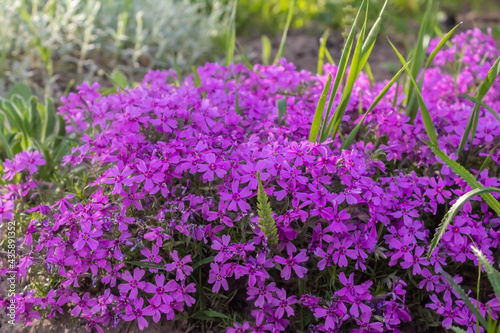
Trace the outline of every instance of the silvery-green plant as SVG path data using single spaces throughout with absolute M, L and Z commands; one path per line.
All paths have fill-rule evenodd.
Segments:
M 143 0 L 120 0 L 116 1 L 104 0 L 35 0 L 31 1 L 13 0 L 0 0 L 0 23 L 2 27 L 0 34 L 0 93 L 5 94 L 9 87 L 18 82 L 24 82 L 35 88 L 36 92 L 54 95 L 62 94 L 69 82 L 79 82 L 85 80 L 95 80 L 102 70 L 109 72 L 117 67 L 129 77 L 141 77 L 148 69 L 172 67 L 175 58 L 182 69 L 206 60 L 215 60 L 212 55 L 217 39 L 225 34 L 226 18 L 230 7 L 217 0 L 212 1 L 209 9 L 199 2 L 194 3 L 189 0 L 167 0 L 163 1 Z

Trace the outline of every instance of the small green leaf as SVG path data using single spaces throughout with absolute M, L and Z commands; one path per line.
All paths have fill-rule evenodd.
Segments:
M 479 103 L 476 103 L 473 109 L 470 117 L 467 124 L 458 148 L 457 150 L 457 154 L 459 158 L 462 156 L 465 146 L 470 134 L 470 139 L 471 145 L 474 140 L 478 124 L 480 105 Z M 500 72 L 500 57 L 498 57 L 494 64 L 490 69 L 486 77 L 483 82 L 482 82 L 476 95 L 476 100 L 481 102 L 486 95 L 489 90 L 492 86 Z
M 277 106 L 278 110 L 278 122 L 281 123 L 281 121 L 286 112 L 287 109 L 286 98 L 281 98 L 276 101 Z
M 266 35 L 262 35 L 261 37 L 262 47 L 262 57 L 263 65 L 268 65 L 270 60 L 271 54 L 271 43 L 269 39 Z
M 460 95 L 460 96 L 473 102 L 483 107 L 487 110 L 500 122 L 500 116 L 493 108 L 482 101 L 480 101 L 476 98 L 471 96 L 465 95 Z
M 164 265 L 151 262 L 133 261 L 124 261 L 124 262 L 132 265 L 146 268 L 151 269 L 165 270 L 165 269 Z
M 295 4 L 296 0 L 289 0 L 289 7 L 284 29 L 280 43 L 279 47 L 274 59 L 273 64 L 276 64 L 278 60 L 284 56 L 284 53 L 286 42 L 288 31 L 292 20 L 295 7 Z
M 235 0 L 233 6 L 231 13 L 228 31 L 227 30 L 226 37 L 226 66 L 229 66 L 229 64 L 233 63 L 234 59 L 235 46 L 236 38 L 236 12 L 238 1 L 239 0 Z
M 113 82 L 123 90 L 124 89 L 128 86 L 130 86 L 124 74 L 121 72 L 117 70 L 114 70 L 111 75 Z
M 461 21 L 459 24 L 458 24 L 444 36 L 430 55 L 426 63 L 426 68 L 429 68 L 438 52 L 439 52 L 448 41 L 451 37 L 455 31 L 462 23 Z
M 437 146 L 438 144 L 436 131 L 430 114 L 421 94 L 420 89 L 418 85 L 415 81 L 413 74 L 412 74 L 407 67 L 406 70 L 410 79 L 414 89 L 414 93 L 416 94 L 418 103 L 420 108 L 420 110 L 426 131 L 430 141 Z M 399 52 L 389 39 L 387 39 L 403 65 L 406 65 L 407 63 Z
M 492 159 L 492 156 L 495 151 L 500 145 L 500 143 L 498 143 L 492 148 L 489 154 L 479 169 L 477 175 L 478 178 L 480 174 L 483 170 L 485 170 L 488 165 Z
M 330 72 L 320 98 L 318 102 L 311 127 L 309 138 L 309 141 L 315 143 L 317 139 L 321 124 L 324 110 L 326 102 L 330 88 L 332 79 L 332 75 Z
M 499 302 L 500 302 L 500 274 L 489 261 L 479 249 L 473 245 L 471 247 L 478 260 L 484 268 L 487 274 L 489 280 L 495 292 L 495 294 Z
M 216 311 L 210 310 L 203 310 L 197 312 L 190 316 L 190 318 L 201 320 L 213 320 L 213 318 L 221 318 L 225 319 L 232 320 L 232 318 L 226 315 Z
M 210 257 L 205 258 L 197 262 L 192 265 L 193 270 L 205 264 L 213 262 L 214 258 L 215 258 L 214 256 L 210 256 Z
M 31 96 L 34 96 L 30 87 L 23 83 L 18 83 L 12 87 L 9 91 L 7 95 L 7 99 L 11 99 L 12 96 L 17 94 L 18 95 L 26 101 L 28 101 Z
M 324 62 L 324 59 L 326 55 L 327 50 L 326 45 L 328 38 L 329 34 L 329 30 L 327 28 L 323 34 L 320 39 L 320 45 L 318 54 L 317 73 L 318 75 L 322 75 Z
M 363 123 L 363 122 L 366 117 L 378 104 L 383 98 L 402 72 L 405 71 L 409 63 L 406 63 L 390 81 L 386 85 L 382 90 L 376 97 L 369 108 L 355 127 L 349 134 L 342 144 L 341 149 L 348 149 L 354 140 Z

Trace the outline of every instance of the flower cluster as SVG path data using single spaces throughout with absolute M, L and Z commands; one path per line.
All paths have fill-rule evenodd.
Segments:
M 30 288 L 16 295 L 17 320 L 29 323 L 43 314 L 51 318 L 68 306 L 71 315 L 86 320 L 89 331 L 135 319 L 140 329 L 163 318 L 170 320 L 181 311 L 203 311 L 209 307 L 224 312 L 220 299 L 231 293 L 240 311 L 228 332 L 275 332 L 304 329 L 309 324 L 312 331 L 397 332 L 416 315 L 441 316 L 443 326 L 462 325 L 474 332 L 475 318 L 440 273 L 444 270 L 454 272 L 457 283 L 474 277 L 457 267 L 478 265 L 469 247 L 473 242 L 490 259 L 499 254 L 500 221 L 480 198 L 464 206 L 430 259 L 425 259 L 430 241 L 446 205 L 471 188 L 440 163 L 420 139 L 426 135 L 421 118 L 410 123 L 401 106 L 404 95 L 392 89 L 367 118 L 361 140 L 342 152 L 339 138 L 316 144 L 306 140 L 325 77 L 298 70 L 282 59 L 277 65 L 248 68 L 242 65 L 221 66 L 212 63 L 198 69 L 201 85 L 196 85 L 192 76 L 175 85 L 175 71 L 151 71 L 138 87 L 107 96 L 100 96 L 97 85 L 84 85 L 64 99 L 60 111 L 66 118 L 69 131 L 80 135 L 83 143 L 64 158 L 64 164 L 87 175 L 83 192 L 59 191 L 50 203 L 36 195 L 41 189 L 34 175 L 37 166 L 44 163 L 37 152 L 25 152 L 4 163 L 5 180 L 26 169 L 18 183 L 2 187 L 0 220 L 12 220 L 15 212 L 29 215 L 27 230 L 17 242 L 19 261 L 15 270 L 18 278 L 34 279 L 41 270 L 52 278 L 45 290 Z M 439 66 L 426 70 L 422 92 L 438 132 L 440 148 L 453 154 L 474 105 L 462 95 L 475 90 L 492 58 L 500 54 L 489 37 L 474 31 L 456 36 L 453 47 L 488 50 L 488 57 L 479 59 L 464 52 L 463 71 L 473 76 L 471 80 L 448 73 L 447 49 L 437 61 Z M 482 108 L 474 145 L 466 147 L 476 172 L 483 161 L 471 157 L 485 155 L 500 138 L 499 120 Z M 372 90 L 368 77 L 361 75 L 356 84 L 341 130 L 347 133 L 384 85 L 376 82 Z M 270 245 L 257 216 L 258 172 L 272 207 L 279 243 Z M 481 184 L 498 187 L 499 154 L 493 154 L 491 165 L 476 175 Z M 500 306 L 493 296 L 478 302 L 482 311 L 497 316 Z M 500 109 L 500 89 L 492 89 L 484 101 L 493 108 Z M 286 98 L 286 112 L 278 122 L 277 99 Z M 327 65 L 324 72 L 336 72 L 335 66 Z M 214 295 L 205 297 L 209 288 Z

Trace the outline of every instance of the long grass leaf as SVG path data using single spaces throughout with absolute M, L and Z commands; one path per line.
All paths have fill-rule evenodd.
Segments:
M 413 77 L 417 78 L 421 70 L 426 52 L 424 45 L 426 35 L 431 35 L 432 31 L 430 28 L 432 25 L 432 21 L 435 14 L 434 0 L 428 0 L 426 6 L 426 10 L 424 14 L 419 32 L 417 41 L 416 46 L 412 55 L 413 61 L 410 71 Z M 413 85 L 408 86 L 407 102 L 408 100 L 406 114 L 410 117 L 412 124 L 417 114 L 417 103 L 415 93 L 415 86 Z
M 497 298 L 500 303 L 500 274 L 493 266 L 480 250 L 476 247 L 475 246 L 471 246 L 472 249 L 474 253 L 485 270 L 492 286 L 495 292 Z
M 286 42 L 288 31 L 291 24 L 295 7 L 296 0 L 290 0 L 289 2 L 290 4 L 285 25 L 280 43 L 277 53 L 273 62 L 275 64 L 276 64 L 278 60 L 284 56 L 284 53 Z
M 394 83 L 398 78 L 402 72 L 406 70 L 406 69 L 410 62 L 406 63 L 386 85 L 382 90 L 376 97 L 370 106 L 361 119 L 355 127 L 349 134 L 342 144 L 341 149 L 348 149 L 354 140 L 362 125 L 364 120 L 369 113 L 374 109 L 387 93 Z
M 324 60 L 326 53 L 326 43 L 328 39 L 329 34 L 329 30 L 327 28 L 323 34 L 320 39 L 320 45 L 318 54 L 317 73 L 318 75 L 322 75 L 323 70 Z
M 455 161 L 453 161 L 450 157 L 440 150 L 438 146 L 424 140 L 424 141 L 439 159 L 447 165 L 452 171 L 463 179 L 470 186 L 474 189 L 485 187 L 477 181 L 472 174 L 468 171 L 461 165 Z M 488 193 L 480 195 L 496 213 L 500 216 L 500 204 L 491 194 Z
M 419 88 L 411 72 L 406 67 L 406 70 L 413 86 L 414 90 L 416 94 L 422 117 L 427 134 L 431 142 L 437 146 L 438 145 L 437 140 L 437 136 L 435 128 L 431 117 L 427 107 L 424 101 Z M 399 52 L 389 39 L 389 42 L 395 52 L 403 65 L 407 64 L 407 63 Z
M 317 105 L 313 120 L 310 131 L 309 140 L 311 142 L 316 142 L 320 128 L 327 97 L 330 89 L 332 78 L 331 72 L 328 76 L 327 81 L 325 85 L 322 93 Z
M 471 96 L 465 95 L 460 95 L 460 97 L 462 97 L 475 103 L 478 104 L 483 107 L 487 110 L 500 122 L 500 116 L 493 108 L 482 101 L 480 101 L 476 98 Z
M 492 187 L 483 187 L 474 189 L 460 196 L 456 202 L 452 206 L 445 215 L 440 224 L 431 242 L 430 248 L 427 255 L 427 259 L 430 259 L 432 253 L 435 249 L 439 243 L 448 226 L 453 220 L 465 203 L 469 201 L 473 198 L 484 193 L 490 193 L 495 192 L 500 193 L 500 189 Z
M 480 167 L 477 174 L 477 177 L 479 177 L 480 173 L 484 170 L 485 170 L 489 163 L 490 163 L 493 154 L 500 145 L 500 143 L 498 143 L 492 148 L 489 154 Z
M 238 0 L 235 0 L 233 6 L 231 13 L 229 25 L 228 30 L 226 36 L 226 66 L 229 66 L 229 64 L 233 63 L 234 59 L 235 46 L 236 36 L 236 11 Z
M 428 59 L 427 60 L 425 68 L 429 68 L 438 52 L 439 52 L 448 41 L 451 37 L 455 31 L 462 23 L 461 21 L 459 24 L 458 24 L 444 36 L 430 55 Z
M 366 0 L 363 0 L 354 21 L 345 44 L 343 51 L 342 51 L 334 83 L 326 113 L 326 114 L 323 118 L 322 126 L 320 127 L 324 128 L 325 124 L 329 119 L 331 110 L 341 82 L 344 77 L 347 68 L 347 64 L 350 56 L 354 40 L 355 33 L 357 25 L 361 16 L 362 11 L 366 5 Z
M 470 133 L 470 138 L 471 146 L 474 140 L 477 128 L 480 108 L 480 104 L 476 103 L 475 104 L 464 132 L 457 151 L 457 155 L 460 157 L 462 156 L 465 145 L 469 138 Z M 486 77 L 483 82 L 482 82 L 476 95 L 476 100 L 481 102 L 495 81 L 500 72 L 500 57 L 498 57 L 494 64 L 490 69 Z
M 355 82 L 362 68 L 361 61 L 362 53 L 361 55 L 362 47 L 362 43 L 366 29 L 367 19 L 367 13 L 365 14 L 365 20 L 356 44 L 346 84 L 343 91 L 341 101 L 337 107 L 330 122 L 327 127 L 322 129 L 320 136 L 321 142 L 325 141 L 329 136 L 335 138 L 341 123 L 351 96 Z
M 487 322 L 485 318 L 479 313 L 478 309 L 475 308 L 471 300 L 467 295 L 463 289 L 454 281 L 450 275 L 445 272 L 442 273 L 445 278 L 459 295 L 477 320 L 479 320 L 482 326 L 486 328 L 487 328 Z
M 386 0 L 383 5 L 376 20 L 373 25 L 365 40 L 364 41 L 361 53 L 362 54 L 361 61 L 362 64 L 366 63 L 368 58 L 375 43 L 381 26 L 382 20 L 383 15 L 388 2 L 388 0 Z
M 263 65 L 268 65 L 270 60 L 271 54 L 271 43 L 269 39 L 266 35 L 262 35 L 261 37 L 262 47 L 262 57 Z

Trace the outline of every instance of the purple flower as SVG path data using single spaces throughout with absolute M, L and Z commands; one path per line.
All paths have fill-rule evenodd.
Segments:
M 134 178 L 128 178 L 133 172 L 128 165 L 124 167 L 122 161 L 119 161 L 118 164 L 113 166 L 113 168 L 105 172 L 105 177 L 111 177 L 109 178 L 103 178 L 103 182 L 107 184 L 114 184 L 114 188 L 112 194 L 122 193 L 122 185 L 128 186 L 132 186 L 134 182 Z
M 296 296 L 287 297 L 285 289 L 278 289 L 275 291 L 277 298 L 273 299 L 273 305 L 277 307 L 277 308 L 274 313 L 277 319 L 278 319 L 282 318 L 286 311 L 287 316 L 289 316 L 289 317 L 294 315 L 294 309 L 290 306 L 296 303 L 297 303 Z
M 291 254 L 289 258 L 285 258 L 276 255 L 273 259 L 280 264 L 285 265 L 281 273 L 281 277 L 286 280 L 290 279 L 292 268 L 299 278 L 303 278 L 306 273 L 307 273 L 307 269 L 303 267 L 298 265 L 299 264 L 308 260 L 308 257 L 305 250 L 301 250 L 294 258 Z
M 193 269 L 193 268 L 187 265 L 186 264 L 192 261 L 191 259 L 191 255 L 186 255 L 183 259 L 179 260 L 178 254 L 176 250 L 175 250 L 170 253 L 171 258 L 174 260 L 174 263 L 165 265 L 165 270 L 170 271 L 176 270 L 176 280 L 185 280 L 186 276 L 190 275 L 192 273 Z
M 126 283 L 118 285 L 118 289 L 119 289 L 121 293 L 128 293 L 130 291 L 129 297 L 133 299 L 137 297 L 139 289 L 143 290 L 146 286 L 146 281 L 140 281 L 144 275 L 145 271 L 137 267 L 133 271 L 133 277 L 128 270 L 124 272 L 121 277 Z
M 222 200 L 228 203 L 228 209 L 233 211 L 237 211 L 239 207 L 242 212 L 246 212 L 250 209 L 250 205 L 246 202 L 245 198 L 249 197 L 253 193 L 247 188 L 239 190 L 239 181 L 235 180 L 231 185 L 232 193 L 224 193 L 224 192 L 220 194 L 221 200 Z
M 91 230 L 92 226 L 90 223 L 81 223 L 81 230 L 79 233 L 79 237 L 77 241 L 73 245 L 76 250 L 82 250 L 87 243 L 91 250 L 96 250 L 100 243 L 96 240 L 94 238 L 102 236 L 103 232 L 95 228 Z

